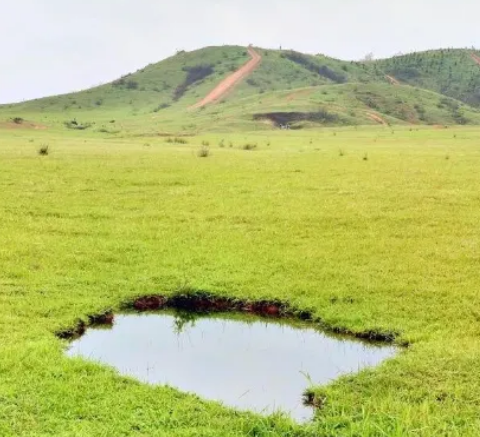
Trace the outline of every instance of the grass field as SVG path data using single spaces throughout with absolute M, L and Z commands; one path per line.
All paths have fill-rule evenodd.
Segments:
M 303 132 L 275 132 L 207 135 L 187 138 L 188 144 L 167 143 L 164 138 L 103 138 L 103 134 L 23 130 L 0 130 L 0 436 L 25 436 L 240 436 L 478 436 L 480 432 L 480 321 L 479 272 L 480 128 L 426 129 L 363 127 Z M 301 427 L 282 417 L 265 418 L 237 412 L 166 387 L 151 387 L 117 375 L 113 370 L 77 359 L 64 358 L 65 344 L 53 333 L 135 297 L 155 293 L 168 294 L 187 287 L 230 297 L 257 299 L 281 299 L 300 309 L 310 310 L 330 328 L 341 328 L 360 333 L 370 330 L 396 334 L 398 343 L 409 343 L 408 349 L 383 365 L 314 390 L 327 400 L 315 423 Z M 201 158 L 197 155 L 202 143 L 209 143 L 209 157 Z M 49 156 L 39 156 L 36 150 L 48 143 Z M 244 150 L 246 144 L 258 146 L 253 150 Z

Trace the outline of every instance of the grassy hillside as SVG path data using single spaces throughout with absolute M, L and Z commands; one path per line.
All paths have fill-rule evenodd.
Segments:
M 128 132 L 142 133 L 163 132 L 195 132 L 200 130 L 267 129 L 289 122 L 296 128 L 323 125 L 400 124 L 480 124 L 479 114 L 475 108 L 466 104 L 480 105 L 480 66 L 474 62 L 468 50 L 448 50 L 419 53 L 368 63 L 348 62 L 319 55 L 313 56 L 292 51 L 256 49 L 263 57 L 260 67 L 215 105 L 192 112 L 188 108 L 200 100 L 220 82 L 250 58 L 244 47 L 226 46 L 206 48 L 191 52 L 181 52 L 170 58 L 123 77 L 111 83 L 77 93 L 45 98 L 14 105 L 0 105 L 0 124 L 14 118 L 27 120 L 23 127 L 39 125 L 80 130 L 88 129 L 109 134 Z M 400 86 L 392 86 L 386 75 L 394 77 L 400 82 Z
M 369 83 L 371 84 L 350 84 L 317 86 L 287 91 L 280 91 L 228 101 L 222 105 L 212 106 L 191 116 L 190 121 L 202 130 L 211 122 L 218 128 L 239 127 L 239 123 L 246 127 L 257 129 L 288 124 L 293 128 L 317 126 L 333 126 L 379 124 L 382 119 L 385 124 L 426 124 L 435 125 L 480 124 L 480 112 L 460 102 L 432 92 L 408 86 L 394 86 L 386 84 Z
M 192 134 L 208 131 L 236 131 L 269 130 L 287 124 L 296 129 L 326 126 L 369 125 L 385 124 L 394 125 L 419 125 L 426 124 L 435 125 L 480 124 L 480 111 L 458 101 L 433 92 L 407 86 L 394 86 L 384 83 L 348 83 L 336 85 L 325 85 L 295 89 L 252 94 L 242 97 L 229 98 L 217 105 L 211 105 L 199 110 L 177 109 L 169 108 L 153 113 L 149 106 L 134 112 L 124 107 L 114 108 L 108 111 L 99 109 L 76 113 L 77 125 L 67 124 L 71 130 L 91 131 L 103 134 L 134 135 L 148 135 L 182 133 Z M 27 116 L 49 125 L 50 129 L 55 128 L 65 130 L 65 120 L 72 120 L 61 113 L 48 113 L 39 118 L 37 114 L 32 113 Z M 31 128 L 36 126 L 28 119 L 18 126 L 10 122 L 10 127 Z
M 480 53 L 472 50 L 454 49 L 447 49 L 408 54 L 378 61 L 372 64 L 387 74 L 392 76 L 402 83 L 432 90 L 459 100 L 474 106 L 480 106 L 480 66 L 472 59 L 471 55 Z
M 192 52 L 180 52 L 174 56 L 156 64 L 152 64 L 136 72 L 125 76 L 111 83 L 80 92 L 34 100 L 15 105 L 0 106 L 1 111 L 13 110 L 30 113 L 34 112 L 49 113 L 61 112 L 67 115 L 91 111 L 104 111 L 121 108 L 128 108 L 132 111 L 149 108 L 151 111 L 160 110 L 181 101 L 183 107 L 191 104 L 205 94 L 226 76 L 235 70 L 249 59 L 246 49 L 241 47 L 206 48 Z
M 261 66 L 232 94 L 231 99 L 280 90 L 292 90 L 305 87 L 351 83 L 387 82 L 382 74 L 375 70 L 375 66 L 353 62 L 348 62 L 319 55 L 314 56 L 303 54 L 293 51 L 280 51 L 257 49 L 263 58 Z
M 219 82 L 225 77 L 237 69 L 249 59 L 248 53 L 244 47 L 225 46 L 223 47 L 210 47 L 191 52 L 180 52 L 176 55 L 161 62 L 150 65 L 134 73 L 125 76 L 111 83 L 80 92 L 34 100 L 19 104 L 0 106 L 0 111 L 14 110 L 18 112 L 50 112 L 75 113 L 91 110 L 110 110 L 116 108 L 130 107 L 133 111 L 141 109 L 161 110 L 172 106 L 184 108 L 199 100 Z M 232 94 L 231 98 L 243 97 L 266 92 L 329 84 L 352 82 L 369 82 L 380 79 L 374 75 L 374 67 L 357 63 L 351 63 L 320 56 L 305 55 L 295 52 L 258 49 L 263 58 L 261 66 Z

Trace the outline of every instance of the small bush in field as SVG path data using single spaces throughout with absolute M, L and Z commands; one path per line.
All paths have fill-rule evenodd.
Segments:
M 39 148 L 38 153 L 41 156 L 47 156 L 49 153 L 49 146 L 48 144 L 44 144 Z
M 171 143 L 180 144 L 188 144 L 188 142 L 186 139 L 179 137 L 168 137 L 165 141 L 166 143 L 173 144 Z
M 202 145 L 202 147 L 198 150 L 197 155 L 198 157 L 205 158 L 209 156 L 210 154 L 210 150 L 208 146 Z

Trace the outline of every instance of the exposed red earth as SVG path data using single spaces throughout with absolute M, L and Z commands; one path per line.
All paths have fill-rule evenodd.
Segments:
M 361 339 L 377 341 L 394 342 L 399 333 L 393 332 L 382 332 L 375 330 L 356 332 L 337 327 L 327 328 L 320 319 L 316 319 L 310 311 L 300 310 L 291 307 L 286 303 L 278 301 L 244 301 L 201 293 L 171 296 L 171 297 L 157 295 L 141 297 L 124 304 L 122 308 L 144 312 L 168 309 L 188 311 L 206 314 L 210 313 L 233 312 L 252 314 L 263 317 L 290 319 L 313 323 L 336 334 L 349 335 Z M 89 316 L 88 321 L 80 321 L 73 327 L 64 331 L 56 332 L 59 338 L 71 340 L 84 334 L 89 325 L 113 325 L 115 315 L 109 311 L 93 316 Z M 403 346 L 409 346 L 405 342 Z
M 260 64 L 262 60 L 261 54 L 257 53 L 251 46 L 247 49 L 252 59 L 251 59 L 239 69 L 230 75 L 221 82 L 205 97 L 200 101 L 191 107 L 191 109 L 198 109 L 212 103 L 216 102 L 222 98 L 236 85 L 248 77 Z
M 382 117 L 377 114 L 373 112 L 366 112 L 367 116 L 372 120 L 377 122 L 378 123 L 384 125 L 388 125 L 388 124 Z
M 385 76 L 388 81 L 389 81 L 391 85 L 396 85 L 396 86 L 400 85 L 400 83 L 395 77 L 388 75 Z
M 43 125 L 25 121 L 26 122 L 16 123 L 12 121 L 13 122 L 0 122 L 0 129 L 26 129 L 43 130 L 47 129 L 47 127 Z
M 472 52 L 471 57 L 479 66 L 480 64 L 480 56 L 477 55 L 473 53 Z

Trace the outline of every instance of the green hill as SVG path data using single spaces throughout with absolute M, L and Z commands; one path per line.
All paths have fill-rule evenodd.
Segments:
M 239 129 L 254 130 L 270 128 L 288 124 L 292 128 L 303 128 L 319 126 L 340 126 L 378 124 L 403 125 L 413 124 L 418 125 L 426 124 L 435 125 L 480 124 L 480 111 L 461 102 L 430 91 L 407 86 L 394 86 L 382 83 L 369 83 L 365 84 L 348 83 L 336 85 L 327 85 L 278 91 L 229 100 L 222 104 L 209 106 L 203 110 L 190 114 L 188 126 L 190 130 L 206 130 L 214 126 L 217 130 Z M 185 130 L 184 122 L 180 120 L 175 130 Z M 136 130 L 132 124 L 127 130 Z
M 111 83 L 80 92 L 38 99 L 15 105 L 8 105 L 10 109 L 31 112 L 75 112 L 88 110 L 111 109 L 128 106 L 134 109 L 143 109 L 147 107 L 160 110 L 173 106 L 178 107 L 187 107 L 199 100 L 224 78 L 236 70 L 249 59 L 245 47 L 226 46 L 224 47 L 210 47 L 190 52 L 180 52 L 176 55 L 161 62 L 150 65 L 136 72 L 125 76 Z M 289 51 L 280 51 L 257 49 L 263 58 L 262 64 L 254 73 L 235 90 L 231 97 L 243 97 L 266 92 L 329 84 L 352 82 L 369 82 L 377 80 L 386 80 L 380 75 L 374 76 L 374 68 L 364 64 L 347 62 L 321 56 L 311 56 Z
M 462 101 L 473 106 L 480 107 L 480 66 L 472 58 L 472 54 L 480 55 L 477 51 L 461 49 L 448 49 L 444 50 L 437 50 L 418 53 L 413 53 L 388 59 L 377 61 L 373 64 L 376 68 L 395 78 L 402 83 L 431 90 Z
M 320 55 L 308 55 L 292 51 L 256 49 L 263 59 L 260 66 L 217 103 L 195 111 L 188 109 L 211 91 L 218 84 L 250 59 L 246 47 L 225 46 L 206 48 L 190 52 L 180 52 L 172 57 L 122 77 L 114 82 L 80 92 L 38 99 L 18 104 L 0 106 L 0 122 L 15 118 L 35 121 L 24 126 L 33 126 L 37 123 L 49 126 L 81 130 L 88 129 L 109 133 L 123 132 L 194 131 L 206 129 L 259 128 L 268 129 L 285 123 L 297 128 L 322 125 L 342 125 L 382 123 L 395 124 L 480 124 L 480 114 L 476 108 L 480 105 L 480 66 L 476 64 L 467 50 L 443 50 L 412 54 L 371 62 L 352 62 L 339 60 Z M 401 85 L 392 85 L 388 76 L 395 78 Z

